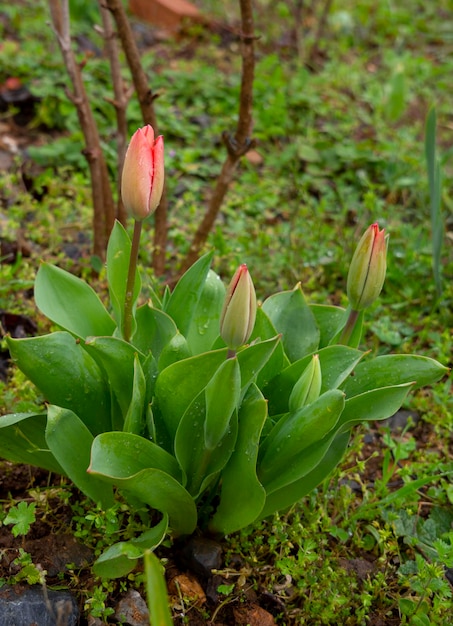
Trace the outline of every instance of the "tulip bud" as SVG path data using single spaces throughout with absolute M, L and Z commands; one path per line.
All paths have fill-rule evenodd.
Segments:
M 374 223 L 365 232 L 359 242 L 352 259 L 349 270 L 347 282 L 347 293 L 351 308 L 356 311 L 362 310 L 368 307 L 376 300 L 380 293 L 385 279 L 386 267 L 387 238 L 383 228 L 380 232 L 378 223 Z
M 322 377 L 319 357 L 316 353 L 312 358 L 310 362 L 301 375 L 299 379 L 294 386 L 289 399 L 289 408 L 290 412 L 294 412 L 310 404 L 318 399 L 321 389 Z
M 230 350 L 234 350 L 246 343 L 250 336 L 255 323 L 256 313 L 256 298 L 253 283 L 247 268 L 246 264 L 241 264 L 236 272 L 228 288 L 223 307 L 220 320 L 220 335 Z
M 159 136 L 155 141 L 153 128 L 148 125 L 137 130 L 132 137 L 126 153 L 122 172 L 121 193 L 123 202 L 126 209 L 137 221 L 143 220 L 155 211 L 161 199 L 164 181 L 164 148 L 163 137 Z

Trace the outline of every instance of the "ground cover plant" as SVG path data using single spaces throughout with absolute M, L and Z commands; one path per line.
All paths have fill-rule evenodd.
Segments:
M 415 350 L 448 365 L 451 359 L 451 251 L 447 237 L 437 249 L 437 284 L 433 281 L 427 170 L 424 158 L 424 124 L 429 108 L 436 103 L 438 147 L 444 179 L 448 179 L 448 95 L 443 92 L 446 39 L 427 26 L 439 21 L 438 13 L 426 7 L 414 27 L 422 33 L 417 54 L 409 54 L 403 45 L 413 33 L 407 25 L 407 10 L 376 7 L 371 20 L 365 19 L 367 4 L 344 11 L 332 6 L 329 19 L 330 32 L 339 33 L 335 54 L 322 39 L 309 65 L 294 58 L 302 39 L 284 40 L 284 25 L 293 23 L 295 6 L 279 2 L 279 21 L 265 34 L 257 63 L 255 130 L 261 163 L 244 162 L 219 224 L 209 239 L 214 249 L 213 265 L 226 281 L 240 262 L 246 261 L 262 300 L 275 290 L 291 290 L 299 279 L 312 302 L 345 305 L 346 273 L 358 233 L 375 219 L 392 234 L 384 294 L 366 321 L 363 345 L 372 346 L 373 356 Z M 380 623 L 443 623 L 451 607 L 449 584 L 443 569 L 451 567 L 451 510 L 449 480 L 450 384 L 448 378 L 431 390 L 416 393 L 409 406 L 418 424 L 408 423 L 399 435 L 372 423 L 357 436 L 345 464 L 333 478 L 292 510 L 230 536 L 217 590 L 217 617 L 239 609 L 259 600 L 283 623 L 329 623 L 341 615 L 344 623 Z M 178 262 L 187 250 L 207 183 L 213 178 L 221 147 L 212 142 L 213 128 L 219 135 L 229 121 L 238 74 L 234 66 L 230 70 L 228 44 L 197 33 L 204 45 L 193 50 L 193 34 L 181 44 L 168 44 L 166 58 L 150 49 L 144 61 L 159 69 L 156 87 L 162 91 L 160 115 L 165 115 L 169 195 L 176 197 L 170 218 L 171 259 Z M 14 265 L 2 265 L 4 309 L 35 315 L 31 301 L 25 308 L 20 297 L 31 284 L 38 257 L 45 257 L 87 278 L 94 260 L 86 254 L 76 259 L 61 254 L 71 242 L 62 226 L 74 228 L 74 210 L 89 239 L 89 202 L 83 160 L 78 159 L 77 129 L 72 108 L 61 118 L 69 125 L 61 135 L 63 150 L 58 157 L 58 140 L 32 152 L 46 168 L 19 197 L 17 190 L 18 170 L 5 174 L 1 190 L 8 210 L 4 228 L 12 234 L 26 212 L 34 212 L 32 222 L 46 227 L 27 230 L 27 238 L 33 245 L 30 259 L 18 256 Z M 26 536 L 48 510 L 49 497 L 59 500 L 56 510 L 72 506 L 72 529 L 86 544 L 91 540 L 97 557 L 119 538 L 127 542 L 147 529 L 146 513 L 130 518 L 123 502 L 103 512 L 82 499 L 76 503 L 67 483 L 59 494 L 35 495 L 36 508 L 6 501 L 2 528 Z M 17 371 L 4 396 L 5 411 L 36 412 L 41 402 Z M 98 581 L 85 596 L 88 610 L 107 619 L 114 596 L 126 588 Z M 172 602 L 180 621 L 196 619 L 207 610 L 183 594 Z M 148 269 L 152 249 L 144 244 L 140 256 L 145 297 L 159 293 L 159 284 Z M 40 583 L 42 576 L 25 555 L 16 564 L 25 579 Z M 28 79 L 30 59 L 7 57 L 12 73 Z M 52 94 L 40 100 L 38 116 L 48 107 L 68 107 L 67 101 Z M 449 229 L 449 189 L 444 183 L 442 221 Z M 223 76 L 213 71 L 205 46 L 228 71 Z M 54 169 L 69 146 L 73 156 L 55 178 Z M 138 127 L 138 116 L 131 104 L 130 128 Z M 258 23 L 267 24 L 264 6 L 258 5 Z M 144 580 L 139 572 L 128 581 L 139 588 Z M 9 26 L 26 23 L 11 11 Z M 445 32 L 451 15 L 440 7 Z M 49 324 L 39 316 L 40 333 L 50 331 Z M 165 59 L 173 54 L 178 62 L 168 69 Z M 313 19 L 320 20 L 320 7 L 313 6 Z M 173 559 L 167 545 L 160 554 Z M 106 290 L 102 273 L 98 290 Z M 351 102 L 356 102 L 353 115 L 348 114 Z M 395 150 L 395 132 L 402 144 Z M 343 88 L 346 74 L 350 91 Z M 314 31 L 308 30 L 307 47 Z

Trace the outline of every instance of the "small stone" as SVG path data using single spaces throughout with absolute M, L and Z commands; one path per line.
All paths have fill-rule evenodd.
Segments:
M 255 626 L 275 626 L 275 621 L 272 615 L 265 610 L 258 606 L 252 605 L 253 606 L 238 609 L 234 609 L 235 622 L 238 626 L 242 625 Z
M 146 603 L 138 591 L 130 589 L 118 603 L 115 612 L 115 618 L 121 623 L 126 623 L 131 626 L 149 626 L 149 611 Z
M 78 623 L 79 615 L 77 604 L 75 599 L 70 593 L 61 591 L 44 590 L 40 587 L 26 587 L 17 585 L 13 587 L 5 586 L 0 589 L 0 624 L 11 626 L 52 626 L 63 624 L 67 626 L 74 626 Z
M 200 584 L 196 579 L 189 575 L 183 574 L 178 574 L 169 581 L 168 589 L 171 596 L 177 597 L 181 596 L 188 599 L 195 604 L 199 605 L 206 603 L 206 596 L 204 591 Z
M 183 558 L 188 568 L 195 573 L 205 578 L 209 578 L 212 574 L 212 570 L 220 569 L 222 564 L 222 549 L 219 543 L 211 539 L 200 537 L 192 537 L 187 543 L 183 550 Z

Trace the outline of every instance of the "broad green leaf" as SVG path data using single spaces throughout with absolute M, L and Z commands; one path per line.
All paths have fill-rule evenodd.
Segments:
M 89 336 L 104 335 L 112 335 L 115 329 L 115 323 L 93 289 L 81 279 L 57 267 L 43 262 L 38 271 L 35 282 L 34 291 L 36 303 L 41 312 L 57 325 L 80 338 L 84 339 Z
M 210 350 L 219 334 L 219 328 L 220 316 L 226 292 L 225 287 L 219 276 L 213 270 L 209 270 L 197 305 L 194 312 L 190 326 L 186 335 L 187 341 L 192 354 L 198 354 Z
M 48 402 L 74 411 L 94 435 L 111 429 L 110 392 L 106 381 L 98 365 L 72 334 L 62 331 L 42 336 L 23 339 L 6 339 L 13 360 L 24 373 L 40 391 Z
M 145 580 L 150 618 L 150 624 L 153 626 L 173 626 L 174 623 L 171 614 L 167 592 L 167 587 L 164 574 L 164 569 L 158 558 L 149 550 L 144 554 L 144 562 Z
M 289 361 L 284 352 L 283 346 L 280 340 L 272 353 L 268 361 L 261 367 L 256 380 L 258 386 L 261 390 L 266 382 L 276 376 L 279 371 L 285 366 L 289 365 Z M 269 318 L 264 312 L 260 305 L 257 309 L 255 325 L 250 340 L 251 345 L 257 340 L 264 342 L 269 339 L 272 339 L 279 335 Z
M 229 534 L 247 526 L 257 519 L 264 504 L 266 495 L 263 487 L 257 478 L 256 469 L 257 456 L 261 431 L 267 415 L 267 402 L 256 386 L 252 385 L 241 406 L 238 419 L 239 427 L 237 442 L 234 451 L 222 473 L 220 499 L 218 507 L 209 525 L 210 530 L 216 533 Z
M 0 457 L 13 462 L 33 465 L 60 474 L 64 475 L 64 471 L 48 448 L 45 438 L 45 431 L 47 420 L 47 414 L 23 413 L 15 413 L 0 417 Z
M 310 304 L 309 307 L 313 314 L 320 332 L 319 348 L 327 347 L 338 331 L 338 329 L 345 319 L 345 309 L 338 306 L 317 304 Z
M 290 459 L 323 439 L 336 425 L 345 406 L 344 394 L 338 390 L 330 390 L 321 395 L 318 400 L 307 406 L 280 419 L 267 438 L 263 443 L 258 475 L 266 490 L 270 491 L 269 485 L 271 484 L 288 470 Z
M 350 436 L 349 431 L 335 437 L 326 454 L 313 470 L 298 480 L 287 485 L 267 495 L 265 503 L 260 515 L 258 519 L 263 519 L 278 511 L 284 510 L 296 503 L 309 493 L 318 485 L 329 476 L 329 475 L 341 461 L 347 448 Z
M 253 344 L 238 352 L 237 357 L 240 367 L 241 376 L 242 396 L 245 394 L 250 384 L 256 381 L 266 366 L 272 358 L 276 350 L 280 348 L 279 355 L 282 356 L 280 341 L 280 336 L 277 335 L 270 339 Z M 279 356 L 277 361 L 281 362 Z
M 46 440 L 49 448 L 67 475 L 82 492 L 96 502 L 101 504 L 104 509 L 113 505 L 113 495 L 112 490 L 96 477 L 89 475 L 87 471 L 90 461 L 91 446 L 94 438 L 85 425 L 73 411 L 49 404 L 47 425 L 45 433 Z
M 205 447 L 209 450 L 213 450 L 222 440 L 229 428 L 229 422 L 234 411 L 238 409 L 241 389 L 241 372 L 237 358 L 229 358 L 221 364 L 205 388 L 206 414 L 204 425 L 204 441 Z
M 137 560 L 143 556 L 147 550 L 154 549 L 161 543 L 167 533 L 168 525 L 168 516 L 164 515 L 161 521 L 155 526 L 146 531 L 139 536 L 129 541 L 120 542 L 109 547 L 96 561 L 93 565 L 93 570 L 96 576 L 103 578 L 117 578 L 125 576 L 137 566 Z
M 102 474 L 126 478 L 148 468 L 159 469 L 181 482 L 182 472 L 175 458 L 153 442 L 135 434 L 116 431 L 100 434 L 94 439 L 91 450 L 91 457 L 90 470 Z
M 449 370 L 433 359 L 427 357 L 415 355 L 383 355 L 370 360 L 365 360 L 355 368 L 354 375 L 347 380 L 344 389 L 347 397 L 354 396 L 375 388 L 412 383 L 414 389 L 432 384 L 441 379 Z
M 174 321 L 182 335 L 186 336 L 195 314 L 199 300 L 203 290 L 213 256 L 213 252 L 206 254 L 196 261 L 179 280 L 165 305 L 164 310 Z
M 117 326 L 122 332 L 127 280 L 131 249 L 131 241 L 128 234 L 120 222 L 116 221 L 110 235 L 107 250 L 107 277 L 109 289 L 110 301 Z M 133 309 L 135 312 L 135 304 L 141 289 L 141 281 L 138 269 L 135 274 L 135 279 L 133 295 L 133 300 L 134 304 Z M 90 333 L 94 335 L 102 333 Z
M 360 360 L 364 357 L 365 353 L 349 347 L 340 345 L 323 347 L 318 353 L 321 368 L 322 380 L 321 393 L 339 387 L 349 375 Z M 292 364 L 281 372 L 264 388 L 264 392 L 269 402 L 269 415 L 275 415 L 285 413 L 289 410 L 288 403 L 292 390 L 312 358 L 312 354 L 307 356 Z
M 352 397 L 346 400 L 345 407 L 338 424 L 338 428 L 342 430 L 349 429 L 354 425 L 365 421 L 382 420 L 392 416 L 399 410 L 412 386 L 410 383 L 374 389 Z
M 351 313 L 351 309 L 349 306 L 344 312 L 343 319 L 341 320 L 336 332 L 329 342 L 330 345 L 340 344 L 344 344 L 357 349 L 362 339 L 363 329 L 363 325 L 365 310 L 360 311 L 356 320 L 350 336 L 347 340 L 342 338 L 343 330 Z
M 282 343 L 286 354 L 291 362 L 296 361 L 318 349 L 320 336 L 320 332 L 317 326 L 314 316 L 306 302 L 299 283 L 292 291 L 281 292 L 273 295 L 266 299 L 262 306 L 263 310 L 268 316 L 278 332 L 282 334 Z
M 180 483 L 167 473 L 159 469 L 151 468 L 144 469 L 128 477 L 117 476 L 113 473 L 101 473 L 96 471 L 96 466 L 92 463 L 89 472 L 125 491 L 152 508 L 164 513 L 168 514 L 169 524 L 175 536 L 190 534 L 195 530 L 197 523 L 197 509 L 193 499 Z
M 167 314 L 160 310 L 151 306 L 147 303 L 137 309 L 136 316 L 136 320 L 137 328 L 132 340 L 133 345 L 144 354 L 146 354 L 151 351 L 157 361 L 163 349 L 178 332 L 176 325 L 172 319 Z
M 207 448 L 205 444 L 204 431 L 204 425 L 206 413 L 206 403 L 205 390 L 203 389 L 190 405 L 180 421 L 175 438 L 175 455 L 187 478 L 186 489 L 194 498 L 198 497 L 213 479 L 224 467 L 233 452 L 237 436 L 238 421 L 236 412 L 231 416 L 226 434 L 214 450 Z
M 174 363 L 188 358 L 192 356 L 186 339 L 178 330 L 177 332 L 163 348 L 158 361 L 158 367 L 159 371 L 163 370 Z
M 145 425 L 146 403 L 146 380 L 137 354 L 135 354 L 133 384 L 132 394 L 130 404 L 125 418 L 123 430 L 129 433 L 133 433 L 139 435 L 143 434 Z
M 113 337 L 93 337 L 88 339 L 85 345 L 85 349 L 99 364 L 104 370 L 117 399 L 124 418 L 128 411 L 132 396 L 134 376 L 134 364 L 136 353 L 144 362 L 145 358 L 140 352 L 129 343 L 119 338 Z
M 155 395 L 156 412 L 153 403 L 153 408 L 157 419 L 161 419 L 165 424 L 167 430 L 173 440 L 181 418 L 195 397 L 204 389 L 211 378 L 213 373 L 226 358 L 227 350 L 223 349 L 199 355 L 174 363 L 161 372 L 156 380 Z

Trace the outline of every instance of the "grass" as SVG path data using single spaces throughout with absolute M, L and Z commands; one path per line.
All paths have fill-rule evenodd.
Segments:
M 444 238 L 439 255 L 443 279 L 441 300 L 432 273 L 432 250 L 428 179 L 424 148 L 425 120 L 432 105 L 437 107 L 437 150 L 444 182 L 441 194 L 445 229 L 451 231 L 453 202 L 447 182 L 452 174 L 451 93 L 453 14 L 447 0 L 427 4 L 419 0 L 334 2 L 316 60 L 309 68 L 302 62 L 313 44 L 322 3 L 311 2 L 297 43 L 292 2 L 256 2 L 257 46 L 254 128 L 260 163 L 243 160 L 209 243 L 216 255 L 214 266 L 227 280 L 239 262 L 248 263 L 259 297 L 300 281 L 310 301 L 344 303 L 347 268 L 359 232 L 375 220 L 390 233 L 389 264 L 384 292 L 367 319 L 367 343 L 377 352 L 419 352 L 451 365 L 452 343 L 453 257 L 450 234 Z M 443 570 L 453 567 L 450 433 L 453 425 L 450 378 L 432 388 L 415 393 L 406 407 L 421 418 L 400 434 L 379 427 L 358 433 L 343 465 L 331 479 L 290 511 L 228 538 L 223 594 L 225 605 L 240 605 L 250 592 L 267 597 L 279 624 L 446 624 L 452 609 L 451 588 Z M 35 116 L 28 129 L 29 155 L 40 168 L 25 186 L 21 155 L 10 170 L 0 174 L 1 236 L 13 241 L 19 228 L 33 247 L 31 257 L 0 265 L 0 304 L 4 310 L 36 316 L 32 299 L 24 299 L 42 257 L 84 274 L 91 272 L 90 257 L 74 260 L 63 252 L 81 230 L 90 239 L 90 193 L 77 118 L 61 87 L 67 80 L 50 29 L 45 31 L 46 2 L 24 2 L 1 10 L 0 84 L 10 76 L 18 76 L 38 99 Z M 240 76 L 237 46 L 225 36 L 195 29 L 188 37 L 158 43 L 143 55 L 153 88 L 161 94 L 155 105 L 166 143 L 170 212 L 168 272 L 172 272 L 187 250 L 225 152 L 219 139 L 222 130 L 234 130 Z M 99 552 L 119 534 L 127 536 L 140 526 L 121 506 L 105 514 L 84 501 L 71 504 L 71 531 Z M 105 100 L 112 94 L 103 58 L 89 56 L 84 71 L 114 177 L 114 110 Z M 87 612 L 107 619 L 113 595 L 130 586 L 141 588 L 143 577 L 139 571 L 127 581 L 87 584 L 83 595 Z M 2 412 L 26 410 L 39 400 L 17 371 L 6 385 L 2 383 Z M 202 1 L 198 4 L 221 20 L 238 21 L 237 4 Z M 150 288 L 157 284 L 148 267 L 151 251 L 146 245 L 141 257 Z M 100 45 L 86 18 L 77 20 L 76 29 Z M 140 125 L 139 107 L 133 99 L 128 110 L 131 130 Z M 183 610 L 186 622 L 200 610 L 188 600 Z M 5 525 L 15 503 L 5 500 L 1 517 Z M 46 515 L 46 504 L 37 497 L 36 517 Z M 75 586 L 78 573 L 71 569 L 65 584 Z M 24 571 L 33 574 L 26 557 L 22 557 Z M 1 113 L 7 124 L 14 111 Z M 67 503 L 67 485 L 60 496 Z

